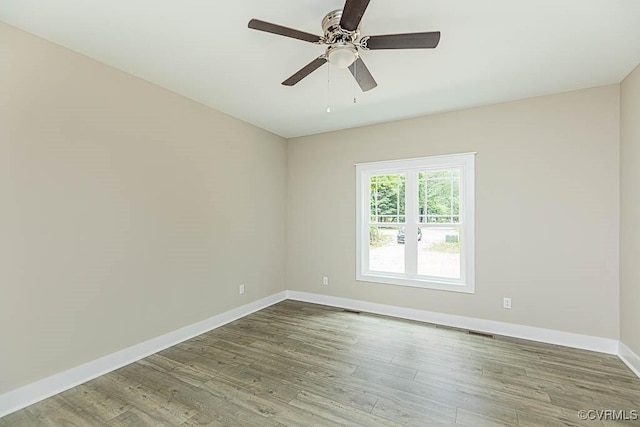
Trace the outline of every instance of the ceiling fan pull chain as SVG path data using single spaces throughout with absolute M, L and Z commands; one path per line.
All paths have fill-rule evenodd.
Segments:
M 354 74 L 354 79 L 352 84 L 353 90 L 353 103 L 356 104 L 357 102 L 357 87 L 356 89 L 357 83 L 357 65 L 354 61 L 353 68 L 354 66 L 354 71 L 353 76 Z
M 330 105 L 330 75 L 331 63 L 327 64 L 327 109 L 327 113 L 329 113 L 331 112 Z

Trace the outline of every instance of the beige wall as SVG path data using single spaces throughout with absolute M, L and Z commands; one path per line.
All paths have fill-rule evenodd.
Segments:
M 619 244 L 619 85 L 592 89 L 290 140 L 288 146 L 288 225 L 287 285 L 289 289 L 559 330 L 617 339 L 619 332 Z M 354 163 L 464 152 L 476 151 L 476 227 L 476 295 L 360 282 L 355 281 L 355 176 Z M 502 297 L 513 297 L 513 310 L 502 310 Z M 330 286 L 321 286 L 321 276 L 330 276 Z
M 612 338 L 619 338 L 639 354 L 638 275 L 632 267 L 640 248 L 640 237 L 632 222 L 638 218 L 640 127 L 640 70 L 622 84 L 622 99 L 617 85 L 295 139 L 288 142 L 281 138 L 87 58 L 0 23 L 0 367 L 1 393 L 285 289 L 297 290 Z M 475 295 L 355 282 L 355 162 L 477 151 L 477 277 Z M 619 216 L 621 212 L 622 311 L 619 316 Z M 501 309 L 503 296 L 513 297 L 513 310 Z M 240 282 L 248 285 L 245 297 L 236 293 Z M 620 119 L 623 137 L 621 166 L 619 161 Z M 617 194 L 622 177 L 622 213 Z M 330 276 L 330 286 L 321 286 L 321 276 Z
M 87 58 L 0 23 L 0 393 L 31 382 L 252 301 L 284 290 L 284 256 L 286 176 L 286 140 Z M 247 284 L 247 294 L 238 296 L 238 284 Z
M 621 215 L 620 260 L 621 306 L 620 310 L 621 336 L 621 341 L 640 356 L 640 272 L 638 268 L 638 261 L 640 257 L 640 229 L 639 225 L 640 217 L 640 65 L 621 83 Z

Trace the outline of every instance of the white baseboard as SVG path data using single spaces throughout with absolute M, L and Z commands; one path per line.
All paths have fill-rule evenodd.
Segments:
M 633 371 L 638 378 L 640 378 L 640 357 L 636 354 L 622 342 L 619 342 L 619 353 L 618 355 L 623 362 Z
M 214 329 L 286 299 L 286 295 L 284 291 L 265 298 L 255 301 L 204 320 L 111 354 L 33 383 L 0 395 L 0 417 L 1 417 L 88 381 L 196 336 Z
M 578 334 L 534 327 L 449 314 L 412 309 L 389 305 L 381 304 L 317 294 L 293 291 L 286 291 L 287 298 L 295 300 L 361 311 L 459 328 L 547 343 L 617 355 L 618 351 L 618 340 Z
M 4 416 L 30 405 L 167 348 L 284 300 L 289 299 L 361 311 L 419 321 L 506 336 L 618 355 L 625 364 L 640 378 L 640 358 L 622 343 L 616 340 L 534 327 L 448 314 L 413 309 L 317 294 L 294 291 L 284 291 L 228 311 L 199 322 L 111 354 L 33 383 L 0 395 L 0 417 Z

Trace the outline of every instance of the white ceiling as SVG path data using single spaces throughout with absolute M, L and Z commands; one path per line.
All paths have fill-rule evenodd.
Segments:
M 328 87 L 326 65 L 293 88 L 280 85 L 282 81 L 323 52 L 322 46 L 247 29 L 249 19 L 257 18 L 321 35 L 320 21 L 327 12 L 343 7 L 343 0 L 242 0 L 238 1 L 202 0 L 1 0 L 0 20 L 59 44 L 283 136 L 292 137 L 444 111 L 620 82 L 640 61 L 640 0 L 372 0 L 362 22 L 362 35 L 441 30 L 442 39 L 436 50 L 370 51 L 361 54 L 380 86 L 367 93 L 356 90 L 349 71 L 333 69 Z M 325 112 L 329 97 L 332 113 Z M 354 92 L 359 100 L 353 104 Z

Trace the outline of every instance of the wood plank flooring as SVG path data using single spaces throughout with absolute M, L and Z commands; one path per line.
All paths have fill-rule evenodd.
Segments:
M 615 356 L 502 337 L 491 338 L 470 335 L 462 331 L 381 316 L 345 312 L 339 309 L 292 301 L 285 301 L 168 349 L 0 419 L 0 426 L 161 426 L 313 426 L 338 425 L 361 426 L 435 426 L 439 425 L 490 426 L 623 426 L 640 425 L 640 421 L 580 420 L 578 410 L 640 411 L 640 380 Z

